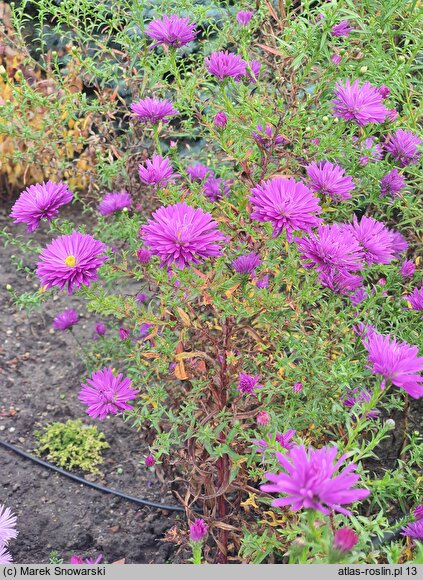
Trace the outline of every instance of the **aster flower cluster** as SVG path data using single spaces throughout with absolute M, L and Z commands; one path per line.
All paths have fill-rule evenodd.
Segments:
M 10 540 L 16 538 L 18 534 L 16 527 L 16 517 L 9 508 L 2 504 L 0 504 L 0 564 L 7 564 L 13 561 L 7 547 Z

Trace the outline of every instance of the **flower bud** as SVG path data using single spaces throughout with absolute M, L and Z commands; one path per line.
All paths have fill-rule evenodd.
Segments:
M 208 526 L 203 519 L 199 518 L 190 525 L 190 539 L 194 542 L 198 542 L 203 540 L 207 534 L 208 530 Z
M 218 128 L 222 128 L 222 129 L 226 126 L 227 122 L 227 117 L 225 113 L 223 112 L 218 112 L 214 117 L 213 121 L 214 125 Z

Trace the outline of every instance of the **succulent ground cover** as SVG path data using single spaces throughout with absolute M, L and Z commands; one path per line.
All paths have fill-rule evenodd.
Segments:
M 419 353 L 423 298 L 420 271 L 421 229 L 420 168 L 422 139 L 419 130 L 418 24 L 422 14 L 416 3 L 392 1 L 257 4 L 253 10 L 241 3 L 166 2 L 159 5 L 127 2 L 37 2 L 17 2 L 11 14 L 17 48 L 31 36 L 31 57 L 40 73 L 62 84 L 62 93 L 42 97 L 45 110 L 67 107 L 66 121 L 91 118 L 88 131 L 61 169 L 42 166 L 46 181 L 27 185 L 10 208 L 10 223 L 2 233 L 3 240 L 25 254 L 25 263 L 14 261 L 40 289 L 20 294 L 7 288 L 17 308 L 49 308 L 58 294 L 73 301 L 54 316 L 56 332 L 74 333 L 83 308 L 97 318 L 92 338 L 79 343 L 85 367 L 73 393 L 90 421 L 121 421 L 146 435 L 148 455 L 140 459 L 147 469 L 158 470 L 186 511 L 187 523 L 177 525 L 166 539 L 192 550 L 191 562 L 302 563 L 402 563 L 422 560 L 421 472 L 422 448 L 418 424 L 421 409 L 423 357 Z M 6 71 L 2 73 L 12 98 L 2 106 L 2 130 L 11 136 L 18 95 L 28 108 L 39 91 L 21 74 L 13 84 Z M 80 151 L 95 151 L 96 163 L 88 181 L 74 179 Z M 61 217 L 67 206 L 78 202 L 82 208 L 82 220 Z M 71 68 L 84 83 L 72 93 L 64 81 Z M 38 247 L 31 236 L 43 227 L 51 237 Z M 387 461 L 386 443 L 394 438 L 396 456 Z M 51 49 L 52 38 L 60 37 L 67 50 Z M 385 542 L 383 534 L 400 530 Z M 24 224 L 27 234 L 15 235 Z

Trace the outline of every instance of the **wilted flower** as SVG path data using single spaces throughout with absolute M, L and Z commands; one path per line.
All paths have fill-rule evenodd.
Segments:
M 397 172 L 399 171 L 395 168 L 381 178 L 380 185 L 380 189 L 381 193 L 379 197 L 382 197 L 386 195 L 390 195 L 394 199 L 399 192 L 405 187 L 406 183 L 402 175 Z
M 178 112 L 173 106 L 172 102 L 166 99 L 159 99 L 147 97 L 135 103 L 132 103 L 130 107 L 135 116 L 141 121 L 145 123 L 157 124 L 161 121 L 165 123 L 169 121 L 169 117 L 179 114 Z
M 249 375 L 245 373 L 240 373 L 239 378 L 238 386 L 237 388 L 240 393 L 245 394 L 252 394 L 255 390 L 263 388 L 264 385 L 259 384 L 259 375 Z
M 208 72 L 222 81 L 226 78 L 231 77 L 238 81 L 243 76 L 245 76 L 247 64 L 240 56 L 226 51 L 220 51 L 218 52 L 213 52 L 210 56 L 205 59 L 205 65 Z
M 62 181 L 55 183 L 49 180 L 40 184 L 32 185 L 22 192 L 12 208 L 10 217 L 15 218 L 14 223 L 27 223 L 27 232 L 32 232 L 37 229 L 41 220 L 51 221 L 58 213 L 60 207 L 72 201 L 74 195 Z
M 129 193 L 125 191 L 115 192 L 109 193 L 105 196 L 103 198 L 98 207 L 99 211 L 102 216 L 110 215 L 117 211 L 123 210 L 125 208 L 130 208 L 133 202 L 132 197 Z
M 388 135 L 385 145 L 386 151 L 391 154 L 394 159 L 399 162 L 400 166 L 403 167 L 417 162 L 421 154 L 417 147 L 422 143 L 420 138 L 409 131 L 399 129 L 394 133 Z
M 365 498 L 370 492 L 364 489 L 352 489 L 361 477 L 354 473 L 356 465 L 350 462 L 341 473 L 335 474 L 348 456 L 344 455 L 335 463 L 334 462 L 338 451 L 336 447 L 324 447 L 318 450 L 311 449 L 307 450 L 302 446 L 296 446 L 286 455 L 276 452 L 276 457 L 285 471 L 277 474 L 267 472 L 266 477 L 273 483 L 260 486 L 262 491 L 273 493 L 284 493 L 287 497 L 277 499 L 272 502 L 272 506 L 277 507 L 290 505 L 292 510 L 296 511 L 302 508 L 316 510 L 326 515 L 334 511 L 350 516 L 350 512 L 340 505 L 345 504 L 350 504 Z
M 423 287 L 421 288 L 414 288 L 413 292 L 410 294 L 403 297 L 405 299 L 409 302 L 412 310 L 415 310 L 419 311 L 423 310 Z
M 341 201 L 352 197 L 350 192 L 356 188 L 351 176 L 344 176 L 345 169 L 338 165 L 327 161 L 322 161 L 316 164 L 315 162 L 305 168 L 310 179 L 309 188 L 323 195 L 329 195 L 335 201 Z
M 151 259 L 151 253 L 147 248 L 141 247 L 136 251 L 138 260 L 141 264 L 145 264 L 145 265 L 149 263 Z
M 131 388 L 131 380 L 128 378 L 123 378 L 122 374 L 115 376 L 112 369 L 109 367 L 92 373 L 92 377 L 87 379 L 87 384 L 81 383 L 82 388 L 79 393 L 78 399 L 88 406 L 86 414 L 103 421 L 107 414 L 116 414 L 133 408 L 129 401 L 135 399 L 139 391 Z
M 392 232 L 381 222 L 369 217 L 362 216 L 360 223 L 354 214 L 353 223 L 345 226 L 356 238 L 363 250 L 364 258 L 368 264 L 375 263 L 389 264 L 395 257 L 394 250 L 392 244 Z
M 153 155 L 151 160 L 147 159 L 145 166 L 139 165 L 138 171 L 141 182 L 147 185 L 155 185 L 158 187 L 164 187 L 169 183 L 173 183 L 178 174 L 173 172 L 173 169 L 168 158 L 164 158 L 160 155 Z
M 376 142 L 374 137 L 370 137 L 361 142 L 360 147 L 362 154 L 359 159 L 360 166 L 366 166 L 370 162 L 374 162 L 383 159 L 383 150 L 381 146 Z
M 237 272 L 241 274 L 254 274 L 256 269 L 262 262 L 259 255 L 254 252 L 248 254 L 242 255 L 237 258 L 231 263 L 231 267 Z
M 225 113 L 223 112 L 218 112 L 214 117 L 213 122 L 215 126 L 219 128 L 223 128 L 226 126 L 227 122 L 227 117 Z
M 208 176 L 203 185 L 203 192 L 206 197 L 212 202 L 216 202 L 223 198 L 229 196 L 230 186 L 232 184 L 232 180 L 225 180 L 221 178 L 216 178 L 212 176 Z
M 0 504 L 0 547 L 7 544 L 9 540 L 17 537 L 18 533 L 16 529 L 16 516 L 12 513 L 11 509 L 7 507 L 3 504 Z
M 99 554 L 95 560 L 93 559 L 88 559 L 90 558 L 83 560 L 82 556 L 76 555 L 71 556 L 69 563 L 74 565 L 83 564 L 89 565 L 96 564 L 100 563 L 102 559 L 102 554 Z
M 251 11 L 239 11 L 236 16 L 237 21 L 239 25 L 244 26 L 244 27 L 248 25 L 253 17 L 254 13 Z
M 423 370 L 423 357 L 418 357 L 418 348 L 407 343 L 403 342 L 397 342 L 396 338 L 391 338 L 390 335 L 385 336 L 381 335 L 376 332 L 370 332 L 363 340 L 363 344 L 368 352 L 369 367 L 374 374 L 378 374 L 384 377 L 382 388 L 384 387 L 385 380 L 391 382 L 396 386 L 402 388 L 413 398 L 417 399 L 423 396 L 423 388 L 420 384 L 423 380 L 423 376 L 419 373 Z
M 190 539 L 194 542 L 199 542 L 203 540 L 207 534 L 208 530 L 208 526 L 202 518 L 197 518 L 190 526 Z
M 350 32 L 354 30 L 354 28 L 350 26 L 350 24 L 348 20 L 343 20 L 338 24 L 333 26 L 331 32 L 332 36 L 337 37 L 349 37 Z
M 72 234 L 60 236 L 47 245 L 40 256 L 40 260 L 37 265 L 37 275 L 41 280 L 41 284 L 49 288 L 57 286 L 62 290 L 67 286 L 70 295 L 74 288 L 78 289 L 83 285 L 89 286 L 93 281 L 98 279 L 97 271 L 108 257 L 102 256 L 106 248 L 104 244 L 87 234 L 82 234 L 78 232 L 72 232 Z
M 257 424 L 261 426 L 265 426 L 269 424 L 270 422 L 270 417 L 268 413 L 269 412 L 262 410 L 264 411 L 261 411 L 257 414 L 256 419 Z
M 78 314 L 75 310 L 71 309 L 66 309 L 60 313 L 56 316 L 53 322 L 53 327 L 57 330 L 65 330 L 71 327 L 76 324 L 77 324 L 78 320 Z
M 258 279 L 257 279 L 255 283 L 257 288 L 261 289 L 266 288 L 268 288 L 269 284 L 269 276 L 267 275 L 265 275 Z
M 276 177 L 270 180 L 265 181 L 250 190 L 252 194 L 249 199 L 253 207 L 251 218 L 261 222 L 271 222 L 273 227 L 273 237 L 279 236 L 285 228 L 288 241 L 292 241 L 292 231 L 297 230 L 309 231 L 320 223 L 321 219 L 315 216 L 321 212 L 318 198 L 304 185 L 294 180 L 281 177 Z
M 390 90 L 386 85 L 381 85 L 377 90 L 381 95 L 383 99 L 385 99 L 389 96 L 391 91 Z
M 370 402 L 372 397 L 372 393 L 364 389 L 360 390 L 356 388 L 355 389 L 348 391 L 345 395 L 342 401 L 343 405 L 351 409 L 357 405 L 362 405 Z M 366 413 L 366 417 L 374 418 L 378 417 L 379 413 L 378 409 L 372 409 Z
M 331 57 L 331 61 L 335 66 L 339 66 L 342 60 L 342 58 L 341 56 L 337 54 L 333 54 Z
M 337 550 L 344 552 L 348 552 L 352 550 L 358 541 L 359 537 L 354 531 L 354 530 L 348 527 L 343 527 L 335 532 L 333 546 Z
M 350 79 L 346 79 L 345 84 L 337 81 L 335 91 L 335 98 L 333 101 L 333 111 L 335 116 L 346 120 L 355 122 L 358 126 L 364 126 L 370 123 L 382 123 L 385 119 L 387 113 L 387 109 L 382 102 L 382 97 L 376 87 L 372 86 L 369 82 L 364 83 L 360 88 L 359 80 L 355 80 L 351 85 Z
M 150 247 L 153 254 L 159 256 L 161 260 L 161 266 L 175 264 L 178 268 L 183 269 L 191 264 L 199 264 L 204 258 L 221 256 L 221 248 L 219 244 L 226 238 L 217 228 L 217 224 L 210 215 L 199 208 L 196 209 L 184 203 L 178 203 L 160 208 L 153 213 L 153 218 L 141 228 L 140 233 L 146 245 Z
M 189 21 L 189 18 L 181 17 L 173 14 L 168 17 L 167 15 L 163 15 L 161 19 L 156 19 L 150 22 L 144 31 L 147 35 L 157 41 L 153 46 L 161 44 L 177 48 L 185 45 L 192 41 L 199 32 L 195 30 L 196 24 Z
M 187 173 L 191 181 L 202 182 L 205 178 L 209 176 L 214 177 L 214 171 L 205 165 L 198 163 L 199 164 L 189 165 L 187 169 Z
M 156 461 L 154 457 L 155 456 L 150 455 L 145 458 L 145 464 L 147 467 L 151 467 L 155 465 Z
M 368 294 L 366 290 L 365 289 L 361 287 L 354 292 L 355 293 L 349 296 L 349 297 L 352 303 L 356 306 L 368 298 Z
M 415 265 L 413 261 L 414 260 L 408 260 L 404 261 L 400 269 L 400 274 L 404 277 L 412 277 L 415 271 Z
M 256 131 L 251 132 L 252 137 L 257 144 L 264 149 L 269 149 L 273 146 L 277 146 L 285 141 L 283 135 L 278 135 L 275 129 L 270 125 L 263 126 L 259 124 L 256 127 Z
M 130 336 L 130 332 L 129 330 L 122 327 L 118 329 L 118 334 L 121 341 L 128 339 Z
M 401 528 L 401 535 L 409 537 L 419 541 L 423 541 L 423 519 L 420 519 L 407 525 Z

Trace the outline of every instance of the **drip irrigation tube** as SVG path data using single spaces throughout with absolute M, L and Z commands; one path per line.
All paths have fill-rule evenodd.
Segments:
M 78 476 L 38 458 L 5 441 L 0 438 L 0 445 L 13 452 L 44 467 L 54 471 L 71 479 L 77 482 L 102 492 L 114 495 L 141 505 L 166 511 L 185 512 L 184 508 L 180 506 L 162 504 L 128 495 L 120 491 L 109 488 L 86 480 Z

